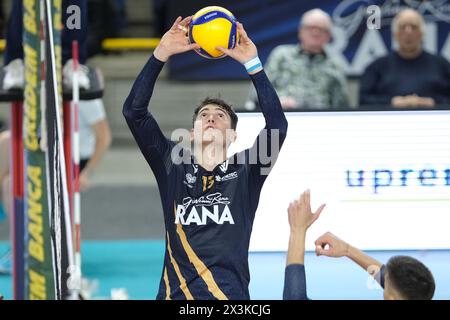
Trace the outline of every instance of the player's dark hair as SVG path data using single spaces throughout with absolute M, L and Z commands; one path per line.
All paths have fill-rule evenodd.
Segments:
M 223 100 L 219 98 L 214 98 L 206 97 L 194 111 L 193 120 L 193 127 L 199 112 L 204 106 L 212 104 L 212 105 L 216 105 L 222 109 L 230 116 L 231 122 L 231 128 L 235 130 L 237 126 L 238 118 L 232 106 Z
M 393 256 L 388 262 L 386 266 L 386 272 L 389 280 L 395 290 L 404 298 L 408 300 L 431 300 L 434 294 L 435 288 L 435 282 L 432 274 L 428 268 L 421 262 L 416 259 L 409 256 Z

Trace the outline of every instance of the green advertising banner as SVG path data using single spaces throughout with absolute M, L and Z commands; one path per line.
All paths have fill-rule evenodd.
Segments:
M 50 300 L 55 299 L 55 283 L 52 257 L 51 234 L 48 202 L 45 152 L 41 149 L 41 145 L 44 140 L 42 134 L 46 130 L 42 126 L 42 110 L 45 110 L 45 78 L 44 49 L 41 45 L 41 36 L 45 36 L 42 25 L 45 21 L 44 16 L 44 0 L 23 0 L 24 41 L 25 78 L 24 101 L 24 128 L 25 166 L 24 170 L 25 176 L 25 276 L 25 299 L 36 300 Z M 55 31 L 55 39 L 59 39 L 61 15 L 61 0 L 53 0 L 53 16 L 60 18 L 54 20 L 59 22 Z M 57 52 L 61 58 L 60 44 Z
M 59 102 L 62 103 L 62 95 L 63 91 L 62 86 L 62 58 L 61 35 L 63 27 L 62 18 L 62 0 L 51 0 L 52 8 L 53 33 L 53 39 L 55 54 L 55 63 L 57 79 L 57 90 L 59 97 Z M 60 110 L 62 110 L 62 105 L 60 105 Z

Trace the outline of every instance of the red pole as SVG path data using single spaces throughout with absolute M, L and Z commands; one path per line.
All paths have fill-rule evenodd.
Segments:
M 25 237 L 24 233 L 25 229 L 25 219 L 23 202 L 24 194 L 24 148 L 22 135 L 23 117 L 23 102 L 13 102 L 11 108 L 11 149 L 12 153 L 11 158 L 10 171 L 12 174 L 11 184 L 13 201 L 12 204 L 13 211 L 10 218 L 13 259 L 12 271 L 13 281 L 13 294 L 15 300 L 24 300 L 24 278 L 25 274 L 24 263 Z
M 72 159 L 72 144 L 71 129 L 72 125 L 71 108 L 71 101 L 63 101 L 63 124 L 64 128 L 63 132 L 64 142 L 64 148 L 66 168 L 68 193 L 70 209 L 70 213 L 72 224 L 74 219 L 73 214 L 73 195 L 74 187 L 73 183 L 74 179 L 74 169 Z
M 78 74 L 79 70 L 78 51 L 78 42 L 73 40 L 72 45 L 73 67 L 72 91 L 73 95 L 72 100 L 72 114 L 73 120 L 72 122 L 73 126 L 71 131 L 72 135 L 72 156 L 74 168 L 74 180 L 73 203 L 74 220 L 75 230 L 75 264 L 78 268 L 79 273 L 81 278 L 81 246 L 80 215 L 81 217 L 80 208 L 80 184 L 79 177 L 80 149 L 78 115 L 79 93 Z

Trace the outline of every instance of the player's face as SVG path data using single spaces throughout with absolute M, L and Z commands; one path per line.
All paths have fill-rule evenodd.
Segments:
M 398 28 L 396 32 L 396 38 L 399 45 L 399 49 L 402 51 L 409 52 L 420 50 L 421 46 L 422 38 L 421 22 L 420 18 L 416 13 L 412 12 L 404 12 L 398 19 Z
M 234 131 L 231 127 L 231 119 L 227 112 L 219 106 L 210 104 L 205 106 L 198 112 L 197 119 L 194 124 L 194 129 L 195 135 L 202 137 L 202 142 L 223 141 L 224 145 L 229 145 L 230 135 L 234 136 Z

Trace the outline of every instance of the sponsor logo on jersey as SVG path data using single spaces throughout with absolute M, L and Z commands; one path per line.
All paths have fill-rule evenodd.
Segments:
M 228 169 L 229 160 L 227 160 L 219 166 L 220 170 L 224 173 L 226 173 L 226 172 Z
M 175 224 L 189 225 L 193 224 L 202 225 L 206 225 L 209 220 L 217 224 L 225 224 L 223 223 L 235 224 L 234 220 L 229 207 L 230 202 L 228 197 L 224 197 L 221 193 L 215 193 L 209 195 L 203 196 L 196 199 L 189 197 L 184 198 L 182 204 L 178 204 L 176 209 Z
M 187 173 L 186 176 L 186 180 L 188 184 L 191 184 L 195 183 L 197 178 L 191 174 L 189 173 Z
M 215 176 L 215 180 L 219 182 L 222 181 L 222 182 L 225 181 L 237 178 L 238 176 L 237 172 L 233 172 L 231 173 L 226 175 L 222 177 L 217 175 Z

